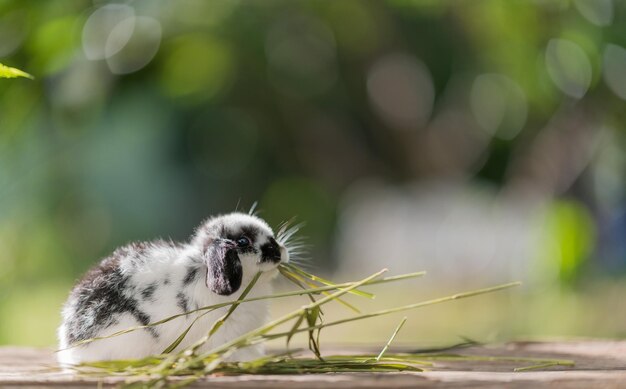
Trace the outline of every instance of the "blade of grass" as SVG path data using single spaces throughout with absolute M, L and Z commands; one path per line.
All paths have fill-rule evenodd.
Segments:
M 286 348 L 289 348 L 289 345 L 292 338 L 295 333 L 295 332 L 300 326 L 304 319 L 304 316 L 300 316 L 295 322 L 291 329 L 286 338 Z
M 279 272 L 288 280 L 297 286 L 304 290 L 308 289 L 298 280 L 298 279 L 294 277 L 293 273 L 290 272 L 284 268 L 280 267 L 279 268 Z M 311 302 L 315 302 L 316 300 L 311 294 L 307 295 L 307 296 Z
M 231 305 L 229 310 L 224 315 L 214 322 L 208 333 L 202 338 L 195 343 L 190 349 L 194 351 L 203 344 L 222 326 L 226 319 L 232 315 L 232 314 L 245 298 L 249 293 L 257 282 L 263 272 L 257 272 L 253 278 L 241 294 L 234 304 Z
M 493 292 L 521 285 L 521 282 L 513 282 L 492 287 L 465 292 L 421 302 L 397 307 L 389 309 L 377 311 L 371 313 L 359 315 L 310 327 L 298 329 L 295 333 L 307 331 L 313 329 L 324 328 L 359 320 L 386 315 L 398 312 L 419 308 L 426 306 L 433 305 L 445 302 L 469 297 Z M 269 339 L 272 339 L 285 336 L 285 333 L 278 333 L 270 335 Z
M 213 325 L 209 332 L 208 337 L 212 336 L 221 326 L 224 322 L 233 312 L 240 304 L 242 300 L 246 297 L 252 288 L 256 283 L 261 275 L 261 272 L 257 272 L 253 278 L 241 294 L 234 304 L 232 304 L 226 314 L 213 323 Z M 173 351 L 182 341 L 195 323 L 202 317 L 211 312 L 210 310 L 206 312 L 197 316 L 187 328 L 184 332 L 167 347 L 163 350 L 162 354 L 167 354 Z
M 341 360 L 358 361 L 364 363 L 368 362 L 370 363 L 376 359 L 373 355 L 335 355 L 333 356 L 328 356 L 324 357 L 325 361 Z M 406 363 L 417 364 L 429 366 L 434 365 L 430 362 L 424 361 L 418 359 L 410 358 L 399 358 L 387 355 L 381 358 L 381 361 L 401 362 Z
M 392 335 L 386 344 L 376 358 L 375 359 L 377 363 L 382 357 L 389 347 L 391 343 L 407 320 L 407 317 L 404 317 L 398 325 L 394 331 Z
M 454 354 L 418 354 L 395 354 L 391 357 L 398 358 L 411 358 L 418 357 L 421 359 L 435 360 L 452 361 L 498 361 L 515 362 L 544 363 L 557 363 L 568 366 L 573 366 L 574 362 L 570 360 L 548 359 L 544 358 L 522 357 L 494 356 L 468 355 Z
M 292 272 L 287 274 L 289 274 L 287 278 L 291 281 L 295 283 L 304 289 L 306 288 L 301 284 L 304 284 L 311 288 L 315 288 L 319 286 L 312 282 L 311 282 L 297 274 Z M 337 298 L 336 301 L 347 307 L 349 309 L 357 313 L 361 313 L 359 309 L 348 303 L 344 299 Z M 326 292 L 320 292 L 326 296 L 330 293 Z M 283 271 L 287 272 L 290 270 L 285 270 Z
M 318 359 L 322 359 L 320 350 L 319 345 L 319 334 L 320 330 L 317 330 L 317 337 L 314 330 L 310 330 L 312 331 L 308 331 L 309 341 L 309 348 L 315 355 Z M 316 306 L 311 309 L 305 311 L 303 315 L 306 319 L 310 327 L 315 325 L 320 317 L 320 306 Z
M 241 303 L 241 302 L 248 294 L 252 288 L 256 283 L 261 275 L 261 272 L 257 272 L 253 278 L 244 290 L 236 301 L 230 307 L 226 314 L 213 323 L 213 325 L 208 334 L 207 339 L 215 333 L 221 326 L 224 322 L 233 312 Z M 176 339 L 167 347 L 163 350 L 162 354 L 167 354 L 173 351 L 182 341 L 195 323 L 202 317 L 209 313 L 209 311 L 197 316 L 182 334 Z
M 316 281 L 327 286 L 335 286 L 336 284 L 330 281 L 314 275 L 306 272 L 303 270 L 291 264 L 283 264 L 283 266 L 300 275 L 313 281 Z M 357 295 L 371 299 L 375 297 L 373 294 L 366 292 L 358 290 L 354 290 L 349 293 Z
M 258 271 L 246 288 L 241 294 L 235 303 L 231 305 L 231 306 L 227 313 L 215 322 L 209 332 L 209 336 L 213 335 L 223 324 L 228 317 L 230 317 L 235 310 L 242 302 L 249 293 L 258 280 L 263 273 Z
M 519 367 L 514 369 L 514 372 L 521 372 L 534 370 L 563 365 L 557 361 L 554 362 L 550 362 L 539 364 L 523 367 Z
M 198 320 L 206 315 L 212 311 L 207 311 L 197 316 L 185 330 L 167 347 L 161 353 L 166 354 L 172 352 L 182 341 L 186 336 L 193 326 Z
M 406 363 L 373 363 L 351 362 L 347 361 L 335 363 L 328 363 L 323 361 L 306 359 L 295 359 L 297 360 L 284 361 L 269 363 L 257 367 L 254 371 L 255 374 L 288 374 L 341 372 L 379 372 L 402 371 L 411 371 L 420 372 L 424 370 Z M 226 372 L 242 374 L 249 371 L 242 369 L 240 365 L 236 365 L 230 364 L 215 370 L 215 372 Z

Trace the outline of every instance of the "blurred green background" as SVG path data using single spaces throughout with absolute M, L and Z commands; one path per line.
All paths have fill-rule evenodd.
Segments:
M 393 273 L 428 270 L 427 278 L 407 284 L 373 289 L 380 294 L 374 305 L 356 301 L 365 310 L 512 280 L 525 281 L 523 288 L 414 312 L 398 339 L 404 342 L 452 341 L 462 335 L 483 341 L 540 336 L 622 336 L 626 335 L 626 155 L 626 3 L 612 0 L 493 0 L 299 1 L 145 0 L 114 2 L 77 0 L 51 1 L 0 0 L 0 62 L 32 73 L 37 79 L 0 80 L 0 344 L 53 345 L 60 307 L 75 279 L 98 260 L 127 241 L 169 237 L 182 240 L 208 215 L 247 208 L 258 200 L 262 216 L 274 225 L 294 217 L 307 223 L 302 232 L 311 246 L 308 268 L 343 281 L 389 266 Z M 331 342 L 384 341 L 397 322 L 394 317 L 330 330 L 327 336 Z M 297 301 L 273 304 L 277 313 L 302 302 Z

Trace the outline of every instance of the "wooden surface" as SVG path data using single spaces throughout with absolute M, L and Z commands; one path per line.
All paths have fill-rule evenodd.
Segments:
M 526 372 L 512 372 L 514 367 L 524 366 L 518 362 L 435 362 L 435 366 L 431 371 L 422 373 L 371 373 L 269 376 L 254 375 L 209 377 L 191 387 L 232 388 L 373 388 L 378 387 L 399 388 L 469 388 L 500 388 L 504 387 L 517 388 L 626 388 L 626 341 L 587 340 L 562 342 L 518 342 L 488 347 L 473 347 L 455 351 L 461 354 L 569 359 L 575 361 L 576 367 L 558 367 Z M 123 382 L 123 378 L 110 377 L 102 380 L 87 378 L 50 370 L 54 363 L 54 355 L 51 350 L 30 348 L 0 347 L 0 388 L 47 387 L 72 388 L 112 386 Z

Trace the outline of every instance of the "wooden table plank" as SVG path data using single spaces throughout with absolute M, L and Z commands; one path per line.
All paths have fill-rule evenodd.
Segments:
M 589 340 L 559 342 L 515 342 L 501 345 L 465 348 L 456 352 L 468 355 L 550 358 L 575 360 L 576 366 L 572 367 L 559 366 L 540 371 L 512 372 L 513 368 L 524 364 L 482 361 L 478 362 L 435 362 L 435 367 L 432 371 L 421 373 L 365 373 L 273 376 L 263 375 L 254 375 L 207 377 L 191 387 L 230 388 L 294 388 L 374 388 L 378 387 L 399 388 L 500 388 L 504 387 L 517 388 L 529 387 L 536 388 L 626 388 L 626 341 Z M 54 353 L 48 349 L 16 347 L 0 347 L 0 388 L 47 388 L 51 387 L 90 388 L 96 387 L 100 381 L 102 386 L 113 386 L 122 382 L 124 378 L 110 377 L 100 380 L 57 371 L 51 371 L 49 367 L 54 366 Z M 354 353 L 359 349 L 328 350 L 328 354 L 338 351 Z

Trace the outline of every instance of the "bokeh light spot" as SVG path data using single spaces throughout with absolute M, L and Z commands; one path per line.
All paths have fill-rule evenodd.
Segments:
M 117 74 L 125 74 L 134 72 L 146 66 L 153 59 L 157 52 L 160 45 L 162 31 L 160 23 L 155 18 L 143 16 L 126 19 L 117 24 L 110 34 L 105 47 L 105 52 L 107 64 L 112 73 Z M 120 41 L 125 41 L 123 48 L 118 49 Z M 132 30 L 131 36 L 127 38 L 127 31 Z
M 367 77 L 367 88 L 369 99 L 375 110 L 386 123 L 395 129 L 411 129 L 423 126 L 430 117 L 434 102 L 435 92 L 431 75 L 427 68 L 422 62 L 407 54 L 392 54 L 377 61 L 370 70 Z
M 130 39 L 133 32 L 134 25 L 131 23 L 120 24 L 121 22 L 134 16 L 134 9 L 129 6 L 121 4 L 108 4 L 94 11 L 87 20 L 83 28 L 82 37 L 83 49 L 87 58 L 93 60 L 104 59 L 108 56 L 113 55 L 123 48 Z M 116 30 L 115 34 L 112 39 L 111 35 L 114 29 Z
M 186 35 L 170 41 L 168 53 L 164 61 L 161 77 L 161 83 L 167 93 L 175 97 L 193 95 L 201 99 L 213 97 L 229 85 L 232 81 L 236 65 L 230 48 L 227 43 L 209 35 Z
M 551 39 L 547 45 L 545 57 L 548 73 L 557 87 L 566 94 L 575 98 L 582 98 L 587 91 L 590 85 L 592 77 L 592 69 L 591 64 L 587 56 L 581 47 L 572 41 L 561 39 Z
M 613 44 L 607 44 L 604 53 L 603 60 L 604 58 L 603 71 L 604 81 L 613 92 L 622 99 L 626 100 L 626 49 L 620 46 Z
M 584 17 L 590 22 L 599 26 L 606 26 L 612 23 L 613 17 L 613 0 L 574 0 L 574 4 L 583 17 Z
M 525 93 L 517 83 L 508 77 L 498 74 L 484 74 L 477 77 L 473 84 L 470 96 L 470 106 L 478 124 L 490 135 L 509 140 L 515 137 L 523 127 L 526 120 L 528 108 Z

